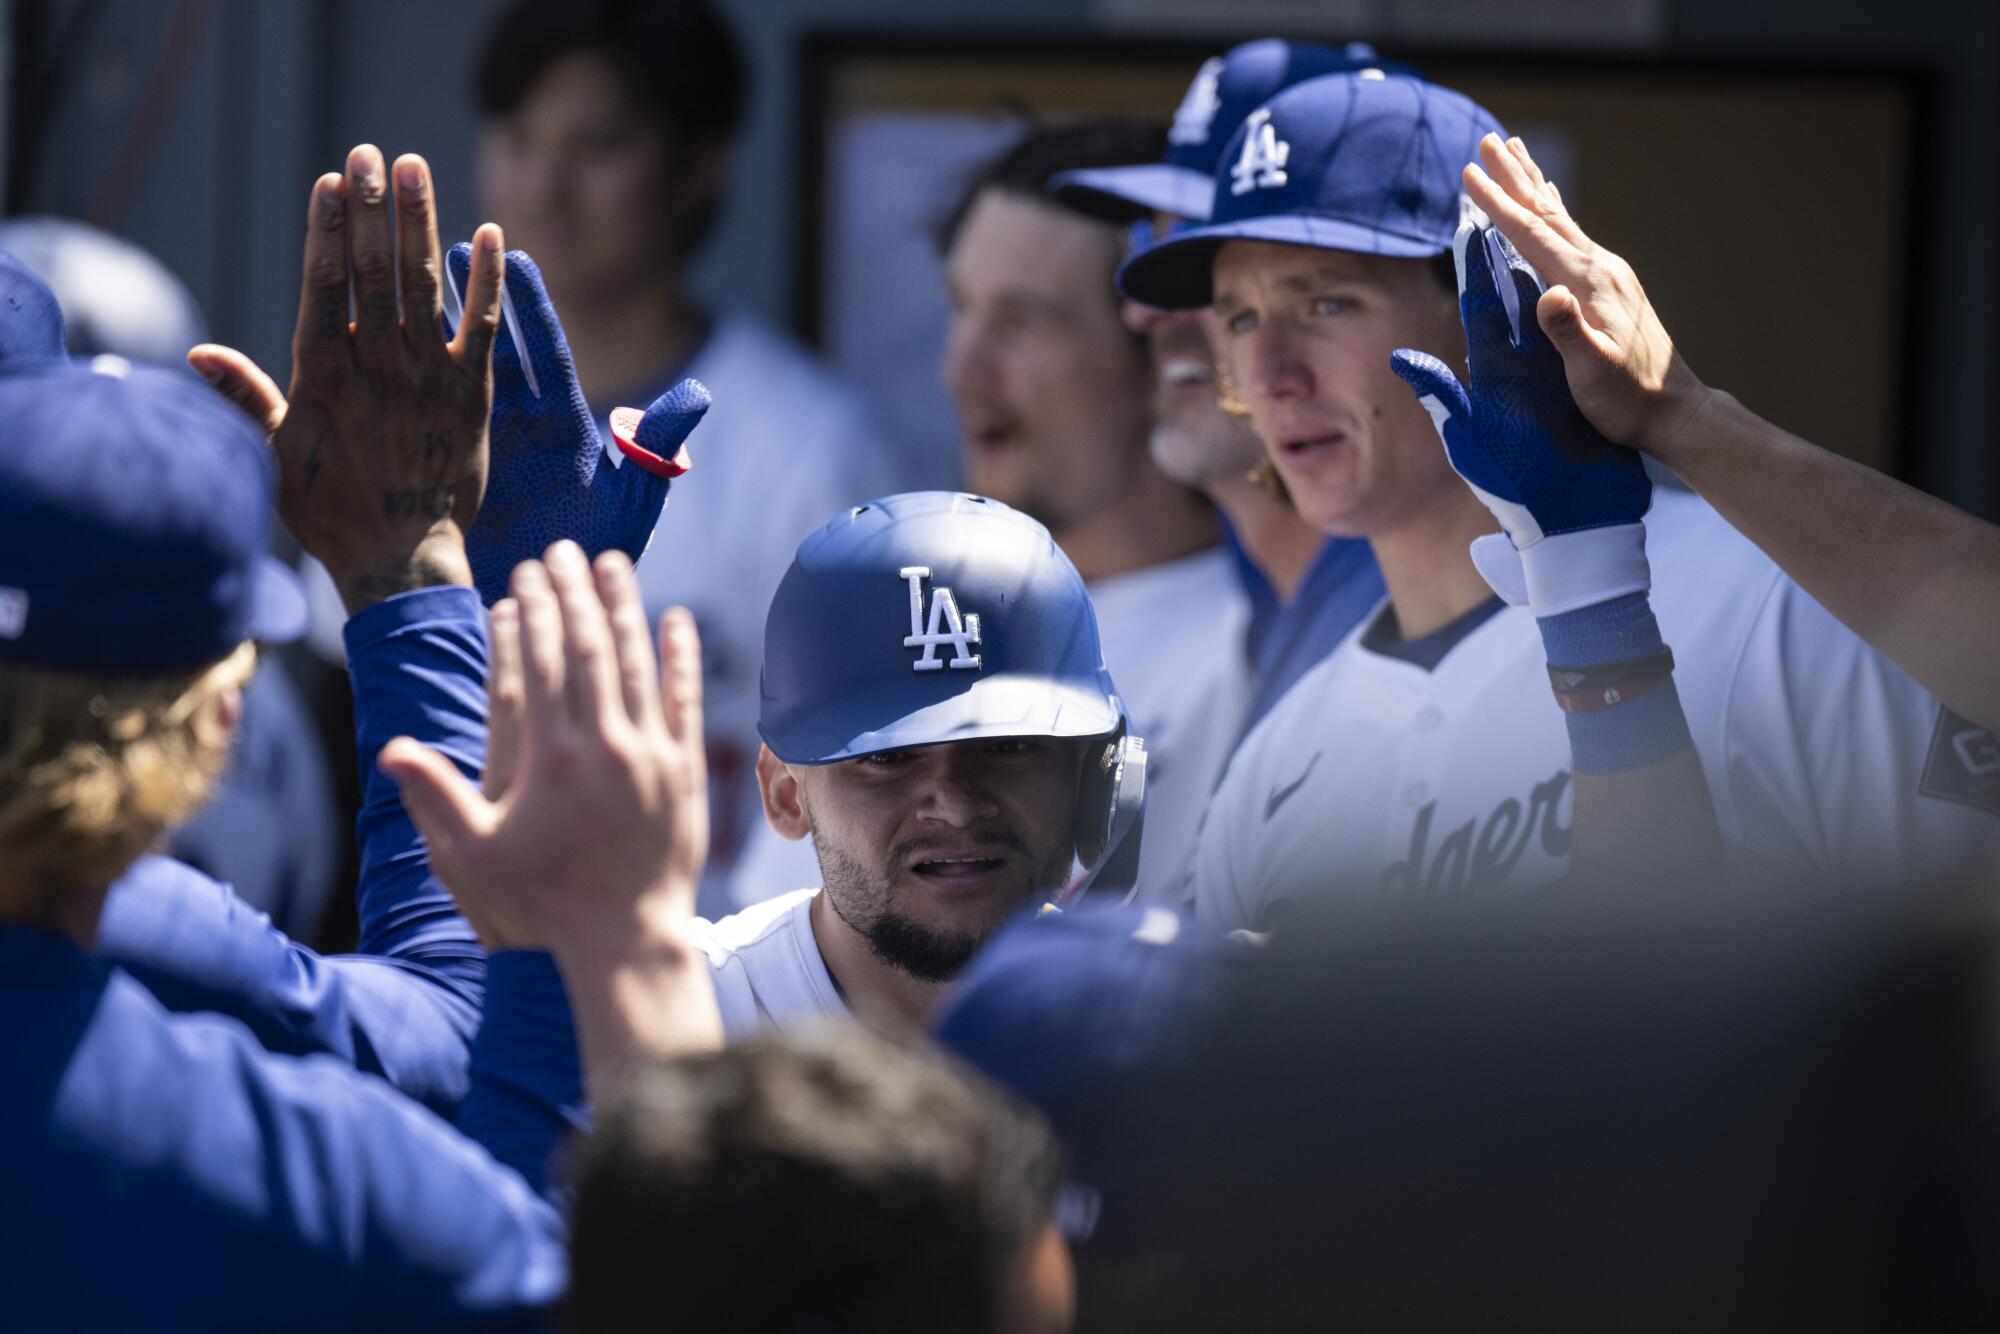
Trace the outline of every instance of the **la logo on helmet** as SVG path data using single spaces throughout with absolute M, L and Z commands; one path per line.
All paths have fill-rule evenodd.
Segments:
M 905 648 L 923 648 L 923 653 L 913 664 L 913 670 L 920 672 L 943 670 L 981 670 L 982 657 L 970 651 L 981 642 L 980 618 L 976 613 L 962 617 L 950 587 L 940 586 L 933 587 L 927 619 L 923 603 L 923 581 L 931 577 L 931 569 L 925 566 L 905 566 L 898 574 L 908 585 L 910 616 L 910 634 L 902 640 Z M 938 650 L 946 644 L 955 650 L 949 661 L 938 658 Z
M 1220 109 L 1218 86 L 1224 63 L 1222 59 L 1211 56 L 1199 69 L 1197 75 L 1174 114 L 1168 136 L 1169 142 L 1178 145 L 1200 144 L 1207 141 L 1214 118 Z
M 1289 179 L 1285 168 L 1291 149 L 1289 144 L 1277 137 L 1268 108 L 1259 108 L 1246 121 L 1247 134 L 1239 159 L 1232 169 L 1231 196 L 1240 196 L 1254 189 L 1284 186 Z

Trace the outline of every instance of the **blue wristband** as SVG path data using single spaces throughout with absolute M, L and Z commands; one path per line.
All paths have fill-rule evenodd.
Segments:
M 1574 772 L 1605 774 L 1626 772 L 1657 764 L 1693 746 L 1674 682 L 1670 679 L 1624 703 L 1597 712 L 1564 714 L 1571 742 Z M 1569 612 L 1537 619 L 1551 668 L 1585 668 L 1613 662 L 1626 662 L 1660 655 L 1665 647 L 1645 593 L 1634 593 Z

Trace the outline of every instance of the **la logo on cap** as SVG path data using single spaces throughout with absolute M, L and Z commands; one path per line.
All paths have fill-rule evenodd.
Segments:
M 923 648 L 923 653 L 913 664 L 913 670 L 920 672 L 943 670 L 981 670 L 982 657 L 970 650 L 981 643 L 980 617 L 976 614 L 962 616 L 950 587 L 938 586 L 933 587 L 927 619 L 923 603 L 923 581 L 931 577 L 931 569 L 925 566 L 905 566 L 898 574 L 908 585 L 910 616 L 910 634 L 902 640 L 905 648 Z M 954 648 L 954 656 L 947 661 L 938 658 L 938 649 L 948 644 Z
M 1239 158 L 1231 171 L 1233 196 L 1241 196 L 1254 189 L 1280 187 L 1288 182 L 1286 167 L 1291 149 L 1290 144 L 1278 138 L 1268 108 L 1259 108 L 1246 121 L 1247 135 Z
M 1169 142 L 1178 145 L 1201 144 L 1208 139 L 1213 121 L 1221 106 L 1218 90 L 1219 79 L 1225 67 L 1222 58 L 1212 57 L 1203 63 L 1173 117 L 1168 136 Z

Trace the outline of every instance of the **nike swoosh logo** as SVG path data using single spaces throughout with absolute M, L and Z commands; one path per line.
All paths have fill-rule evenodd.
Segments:
M 1323 752 L 1317 750 L 1309 761 L 1305 769 L 1295 781 L 1281 787 L 1274 787 L 1267 799 L 1264 819 L 1267 824 L 1287 800 L 1307 781 Z

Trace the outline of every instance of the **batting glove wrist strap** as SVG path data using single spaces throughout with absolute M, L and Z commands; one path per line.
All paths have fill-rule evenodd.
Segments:
M 1475 566 L 1495 593 L 1511 605 L 1528 607 L 1538 618 L 1557 615 L 1634 593 L 1644 593 L 1650 589 L 1650 569 L 1644 549 L 1645 529 L 1640 522 L 1545 536 L 1519 550 L 1505 534 L 1490 534 L 1474 541 L 1469 550 Z

